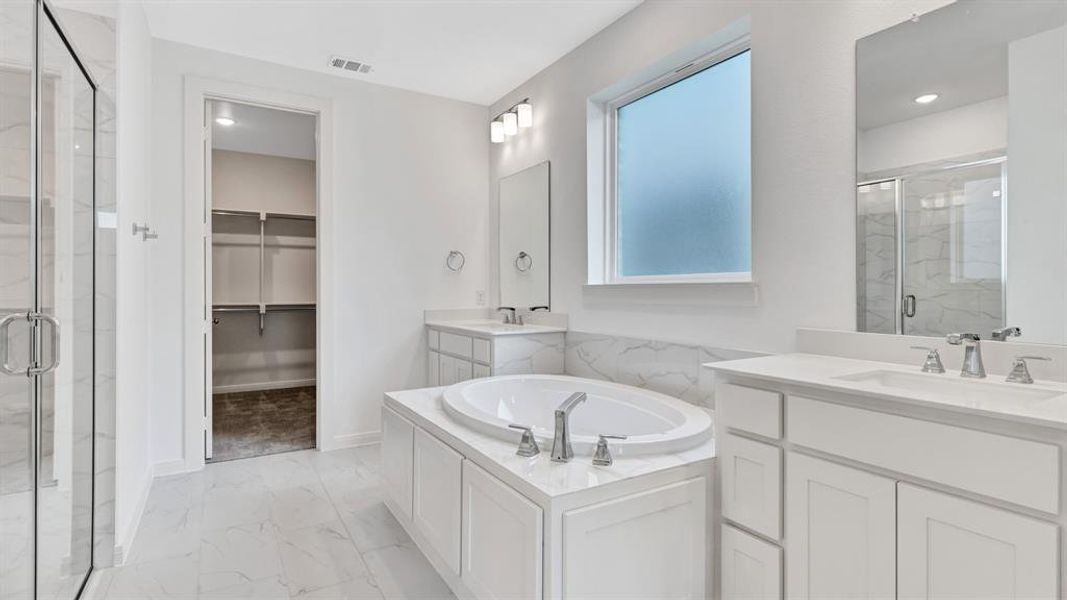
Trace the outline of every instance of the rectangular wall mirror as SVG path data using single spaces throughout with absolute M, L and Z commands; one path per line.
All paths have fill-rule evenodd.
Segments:
M 518 308 L 545 307 L 550 306 L 550 164 L 546 161 L 501 179 L 499 185 L 499 261 L 500 305 Z
M 962 0 L 857 41 L 857 328 L 862 332 L 939 336 L 952 332 L 975 332 L 987 339 L 994 329 L 1017 325 L 1022 331 L 1020 342 L 1067 344 L 1067 63 L 1067 3 L 1030 0 L 1011 2 Z

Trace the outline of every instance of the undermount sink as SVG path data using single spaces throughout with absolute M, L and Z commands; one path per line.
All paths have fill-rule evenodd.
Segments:
M 991 401 L 998 402 L 1037 402 L 1064 395 L 1062 390 L 1032 387 L 1022 384 L 1009 384 L 986 380 L 966 379 L 946 374 L 909 373 L 889 370 L 876 370 L 834 377 L 839 380 L 873 385 L 896 391 L 939 395 L 979 402 Z

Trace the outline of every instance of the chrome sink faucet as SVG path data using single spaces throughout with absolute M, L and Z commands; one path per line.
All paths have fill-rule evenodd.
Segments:
M 1008 326 L 1001 328 L 992 330 L 992 339 L 995 341 L 1005 341 L 1010 337 L 1018 337 L 1022 335 L 1021 327 Z
M 496 310 L 499 312 L 504 312 L 505 314 L 503 324 L 516 324 L 517 320 L 517 313 L 514 307 L 505 306 L 501 306 Z
M 973 333 L 954 333 L 948 335 L 946 339 L 949 344 L 954 345 L 965 345 L 965 353 L 961 373 L 961 377 L 970 378 L 986 378 L 986 373 L 981 354 L 980 335 Z
M 551 460 L 555 462 L 568 462 L 573 458 L 574 454 L 570 438 L 569 427 L 569 417 L 571 412 L 580 404 L 588 400 L 585 392 L 576 392 L 567 398 L 555 411 L 555 427 L 554 438 L 551 453 Z

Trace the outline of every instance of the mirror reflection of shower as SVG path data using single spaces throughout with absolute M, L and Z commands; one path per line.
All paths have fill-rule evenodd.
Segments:
M 920 165 L 897 174 L 884 174 L 858 185 L 857 196 L 857 305 L 858 330 L 867 332 L 938 336 L 957 331 L 988 332 L 1005 324 L 1004 208 L 1006 201 L 1006 162 L 1002 155 L 989 158 L 976 157 L 939 164 Z

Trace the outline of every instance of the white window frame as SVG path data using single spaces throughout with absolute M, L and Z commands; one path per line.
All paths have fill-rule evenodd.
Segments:
M 745 36 L 695 60 L 688 62 L 605 102 L 604 177 L 604 269 L 602 284 L 611 285 L 642 284 L 672 284 L 687 283 L 710 284 L 717 283 L 732 284 L 753 282 L 752 270 L 744 272 L 708 273 L 632 276 L 619 275 L 618 264 L 617 151 L 618 110 L 622 107 L 751 50 L 750 36 Z M 752 240 L 750 231 L 750 262 Z

